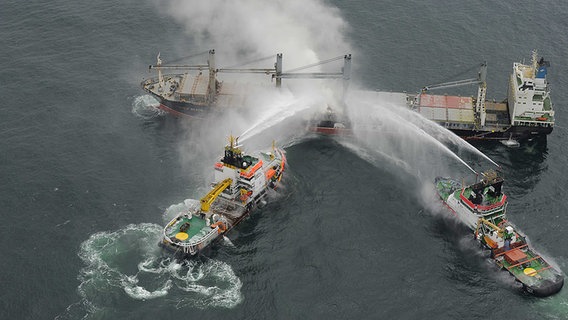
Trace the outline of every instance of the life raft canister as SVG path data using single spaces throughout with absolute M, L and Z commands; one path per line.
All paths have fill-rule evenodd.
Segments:
M 220 221 L 218 221 L 210 226 L 213 230 L 215 227 L 219 227 L 218 232 L 218 234 L 220 234 L 226 231 L 227 229 L 224 223 Z

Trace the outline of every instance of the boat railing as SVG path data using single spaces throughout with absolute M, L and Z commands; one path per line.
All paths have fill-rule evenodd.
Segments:
M 518 250 L 528 247 L 528 244 L 524 243 L 526 244 L 523 244 L 519 246 L 515 247 L 512 249 L 510 250 L 520 249 Z M 505 254 L 505 253 L 509 251 L 505 251 L 505 250 L 501 252 L 496 254 L 495 255 L 494 257 L 496 258 Z
M 505 268 L 508 270 L 510 270 L 515 267 L 531 262 L 535 260 L 541 259 L 541 256 L 538 255 L 530 259 L 511 265 Z
M 164 239 L 174 246 L 185 247 L 189 247 L 191 252 L 191 247 L 197 247 L 199 244 L 206 243 L 212 240 L 217 237 L 219 228 L 218 226 L 214 228 L 209 229 L 211 230 L 199 237 L 193 236 L 189 241 L 185 242 L 175 242 L 170 239 L 167 235 L 166 231 L 164 229 L 163 235 L 164 233 Z
M 218 236 L 219 227 L 217 225 L 216 227 L 211 229 L 207 234 L 200 238 L 195 240 L 187 244 L 189 245 L 198 247 L 197 246 L 202 243 L 207 243 L 211 241 Z

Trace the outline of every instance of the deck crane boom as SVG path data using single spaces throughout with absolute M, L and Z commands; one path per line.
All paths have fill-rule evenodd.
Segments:
M 485 126 L 486 114 L 485 100 L 486 98 L 486 85 L 487 63 L 485 62 L 480 65 L 480 70 L 477 78 L 474 78 L 443 83 L 431 85 L 423 87 L 421 91 L 424 92 L 431 90 L 461 86 L 473 84 L 478 84 L 478 92 L 475 107 L 476 114 L 479 115 L 477 123 L 481 127 Z
M 228 178 L 224 180 L 223 180 L 213 187 L 210 192 L 205 195 L 200 201 L 201 205 L 201 211 L 204 212 L 208 212 L 210 208 L 211 205 L 220 194 L 228 187 L 232 184 L 232 179 Z
M 283 78 L 339 79 L 343 79 L 343 99 L 348 87 L 351 74 L 351 54 L 348 54 L 325 60 L 283 72 L 282 69 L 282 53 L 276 54 L 276 62 L 272 68 L 238 68 L 234 67 L 222 68 L 215 67 L 215 50 L 212 49 L 207 52 L 209 54 L 207 64 L 185 65 L 167 65 L 163 64 L 159 53 L 157 59 L 157 64 L 149 66 L 149 70 L 156 69 L 158 72 L 160 91 L 166 90 L 162 70 L 198 70 L 196 71 L 208 70 L 209 77 L 208 102 L 214 101 L 217 88 L 216 74 L 220 73 L 234 73 L 265 74 L 270 76 L 276 80 L 276 87 L 280 87 Z M 344 59 L 344 64 L 340 72 L 296 72 L 335 61 Z M 260 58 L 239 65 L 244 65 L 265 60 L 268 58 Z M 179 59 L 174 60 L 179 62 Z

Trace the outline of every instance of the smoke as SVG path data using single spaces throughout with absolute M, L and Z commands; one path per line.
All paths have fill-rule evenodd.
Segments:
M 348 27 L 338 9 L 318 0 L 294 0 L 268 1 L 252 0 L 234 1 L 212 0 L 208 1 L 156 0 L 157 7 L 184 27 L 196 49 L 189 51 L 198 52 L 208 49 L 215 49 L 215 63 L 217 68 L 231 67 L 238 68 L 273 68 L 277 53 L 283 53 L 283 72 L 353 52 L 345 37 Z M 211 162 L 225 144 L 229 135 L 239 136 L 244 133 L 241 142 L 246 141 L 245 149 L 251 150 L 264 149 L 275 139 L 278 145 L 289 145 L 301 139 L 300 135 L 306 133 L 306 119 L 317 111 L 324 109 L 329 100 L 336 99 L 340 91 L 332 81 L 305 79 L 283 80 L 283 88 L 278 91 L 268 75 L 254 75 L 218 73 L 218 77 L 225 89 L 237 82 L 234 91 L 246 98 L 234 100 L 239 108 L 224 108 L 213 116 L 199 121 L 188 121 L 186 135 L 181 146 L 182 163 L 192 166 Z M 301 72 L 339 72 L 342 65 L 342 60 L 327 64 L 316 66 Z M 165 63 L 176 58 L 162 55 Z M 275 59 L 260 60 L 271 55 Z M 208 165 L 202 172 L 211 171 Z M 258 60 L 250 64 L 243 63 Z
M 238 66 L 238 62 L 249 61 L 253 58 L 262 57 L 283 53 L 283 71 L 288 70 L 347 53 L 355 53 L 345 36 L 349 29 L 339 10 L 320 0 L 261 1 L 257 0 L 229 1 L 216 0 L 206 1 L 157 0 L 159 7 L 185 27 L 199 51 L 205 48 L 216 48 L 216 63 L 217 67 Z M 195 122 L 189 123 L 187 139 L 183 149 L 183 163 L 208 162 L 219 150 L 219 145 L 224 145 L 229 134 L 238 136 L 244 133 L 241 142 L 246 140 L 248 148 L 255 150 L 260 141 L 267 144 L 274 140 L 288 144 L 299 139 L 299 133 L 305 134 L 305 122 L 307 115 L 322 111 L 330 104 L 337 109 L 341 104 L 341 89 L 334 81 L 298 80 L 284 80 L 285 89 L 278 91 L 263 74 L 264 85 L 251 85 L 246 88 L 248 98 L 239 110 L 223 110 L 211 119 L 203 121 L 197 126 Z M 398 99 L 386 96 L 366 95 L 351 92 L 351 97 L 346 110 L 354 126 L 356 142 L 349 148 L 366 151 L 357 153 L 368 158 L 386 159 L 421 180 L 431 182 L 436 175 L 448 172 L 447 168 L 453 163 L 467 164 L 443 143 L 448 143 L 458 150 L 467 150 L 480 156 L 480 152 L 448 131 L 412 112 L 398 105 Z M 315 67 L 305 71 L 339 71 L 339 63 Z M 237 81 L 252 81 L 253 77 L 246 77 L 239 73 Z M 246 67 L 273 67 L 263 61 L 262 65 L 247 65 Z M 229 77 L 225 74 L 218 74 L 219 78 Z
M 160 0 L 158 4 L 179 23 L 184 25 L 188 34 L 192 36 L 198 48 L 215 48 L 222 65 L 242 62 L 243 58 L 262 57 L 283 53 L 284 59 L 284 70 L 298 67 L 353 51 L 343 37 L 348 25 L 342 18 L 338 9 L 330 6 L 319 0 L 285 0 L 273 1 L 251 0 L 235 1 L 215 0 L 203 1 L 189 0 Z

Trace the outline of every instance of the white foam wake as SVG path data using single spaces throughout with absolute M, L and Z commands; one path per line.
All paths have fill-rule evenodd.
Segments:
M 158 109 L 159 103 L 156 99 L 149 95 L 144 95 L 140 96 L 136 96 L 134 100 L 132 106 L 132 113 L 141 118 L 147 120 L 151 119 L 165 115 L 165 111 Z
M 170 304 L 174 308 L 194 307 L 201 308 L 216 307 L 231 308 L 239 304 L 242 300 L 241 290 L 242 284 L 229 264 L 221 261 L 211 260 L 176 260 L 168 255 L 162 256 L 162 252 L 158 245 L 161 237 L 162 227 L 156 224 L 144 223 L 140 224 L 132 224 L 113 232 L 99 232 L 92 235 L 81 245 L 79 256 L 85 264 L 78 277 L 81 282 L 78 288 L 82 300 L 70 306 L 57 318 L 62 319 L 75 318 L 79 315 L 96 317 L 97 313 L 106 314 L 112 313 L 114 307 L 125 303 L 130 299 L 142 301 L 161 299 L 162 303 Z

